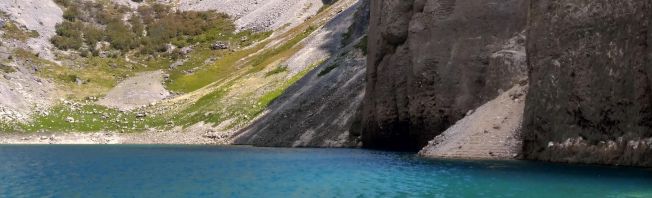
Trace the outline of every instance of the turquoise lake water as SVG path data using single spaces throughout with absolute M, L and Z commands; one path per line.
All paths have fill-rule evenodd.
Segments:
M 95 145 L 91 146 L 0 146 L 0 197 L 652 197 L 652 169 L 613 167 L 575 166 L 535 162 L 514 161 L 506 162 L 438 160 L 426 160 L 409 153 L 399 153 L 353 149 L 295 149 L 199 146 L 106 146 Z

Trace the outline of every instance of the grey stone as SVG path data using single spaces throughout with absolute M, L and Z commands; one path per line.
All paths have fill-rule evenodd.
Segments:
M 524 146 L 524 158 L 529 159 L 551 161 L 648 166 L 652 166 L 652 148 L 645 143 L 652 142 L 652 70 L 650 59 L 652 55 L 652 25 L 652 0 L 589 1 L 583 0 L 553 0 L 551 1 L 533 1 L 530 7 L 530 15 L 528 33 L 528 59 L 530 71 L 530 91 L 527 97 L 523 130 Z
M 211 45 L 211 49 L 216 50 L 229 49 L 229 43 L 224 41 L 218 41 L 216 42 Z
M 467 0 L 379 0 L 371 2 L 371 19 L 369 29 L 367 79 L 366 94 L 364 103 L 362 140 L 365 147 L 372 148 L 400 150 L 418 150 L 458 120 L 464 117 L 465 113 L 496 97 L 499 89 L 510 89 L 516 82 L 526 78 L 524 40 L 522 33 L 525 28 L 528 1 L 520 0 L 491 0 L 487 1 Z

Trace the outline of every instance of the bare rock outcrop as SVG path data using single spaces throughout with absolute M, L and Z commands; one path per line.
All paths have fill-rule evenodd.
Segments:
M 490 0 L 486 1 L 466 0 L 406 0 L 402 1 L 380 0 L 371 2 L 371 12 L 366 94 L 363 113 L 363 143 L 365 147 L 372 148 L 400 150 L 418 150 L 465 115 L 469 111 L 496 97 L 499 91 L 508 89 L 518 82 L 525 80 L 525 66 L 524 37 L 522 33 L 525 28 L 528 1 L 518 0 Z
M 526 103 L 523 136 L 524 140 L 524 157 L 528 159 L 563 162 L 572 162 L 648 166 L 652 166 L 652 66 L 650 61 L 652 57 L 652 1 L 648 0 L 591 1 L 583 0 L 553 0 L 549 1 L 531 1 L 527 49 L 529 66 L 530 90 Z
M 53 60 L 54 56 L 51 50 L 52 46 L 49 39 L 56 34 L 55 29 L 56 24 L 63 21 L 63 12 L 59 6 L 54 1 L 36 0 L 4 0 L 0 2 L 0 11 L 9 15 L 11 19 L 31 30 L 38 32 L 38 37 L 29 39 L 26 43 L 32 51 L 40 55 L 40 57 Z

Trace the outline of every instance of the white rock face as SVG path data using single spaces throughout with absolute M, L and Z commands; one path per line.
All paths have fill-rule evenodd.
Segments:
M 42 112 L 51 106 L 53 100 L 55 87 L 51 81 L 35 76 L 29 68 L 24 66 L 22 67 L 14 67 L 17 72 L 7 73 L 0 75 L 0 121 L 26 121 L 33 112 Z
M 13 20 L 23 25 L 29 29 L 37 31 L 40 37 L 27 40 L 27 45 L 35 52 L 41 55 L 41 57 L 52 60 L 53 58 L 51 51 L 52 46 L 49 39 L 56 34 L 55 29 L 56 24 L 62 22 L 63 18 L 62 19 L 63 12 L 59 6 L 50 0 L 0 0 L 0 11 L 7 13 L 11 18 Z
M 275 30 L 284 26 L 292 27 L 297 25 L 304 21 L 311 16 L 315 15 L 323 5 L 322 0 L 221 0 L 217 1 L 199 0 L 190 0 L 180 2 L 178 6 L 180 10 L 193 10 L 200 11 L 213 10 L 228 14 L 236 19 L 237 30 L 248 29 L 259 31 Z

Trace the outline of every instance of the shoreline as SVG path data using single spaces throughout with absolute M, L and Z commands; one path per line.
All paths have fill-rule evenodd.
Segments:
M 67 145 L 102 145 L 113 144 L 118 145 L 122 144 L 126 145 L 133 144 L 167 144 L 171 145 L 175 144 L 186 145 L 230 145 L 230 134 L 225 133 L 220 135 L 214 135 L 217 133 L 210 133 L 199 131 L 185 131 L 183 132 L 174 130 L 161 132 L 151 131 L 132 133 L 102 132 L 48 132 L 26 133 L 0 133 L 0 144 L 50 145 L 54 144 Z

